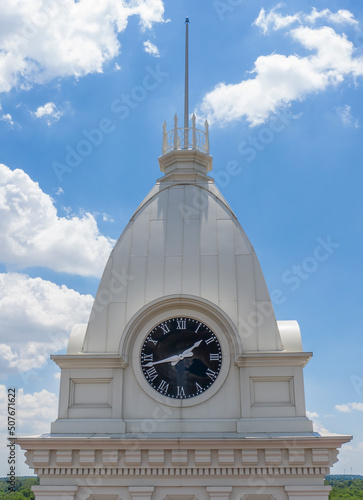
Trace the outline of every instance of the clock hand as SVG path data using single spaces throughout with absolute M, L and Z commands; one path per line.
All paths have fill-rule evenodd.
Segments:
M 178 362 L 186 357 L 192 357 L 193 355 L 193 349 L 199 346 L 203 340 L 202 338 L 201 340 L 195 343 L 194 344 L 194 345 L 186 350 L 180 355 L 179 354 L 179 359 L 171 362 L 172 366 L 175 366 Z
M 182 353 L 178 355 L 174 355 L 164 359 L 154 362 L 150 362 L 142 366 L 147 367 L 151 367 L 155 365 L 164 363 L 169 362 L 171 362 L 172 366 L 174 366 L 181 360 L 182 360 L 187 357 L 191 357 L 193 356 L 193 352 L 192 352 L 195 347 L 199 346 L 202 341 L 201 339 L 200 341 L 196 342 L 193 346 L 189 348 Z
M 142 366 L 147 367 L 151 367 L 155 365 L 164 363 L 168 362 L 177 361 L 175 360 L 179 361 L 179 357 L 178 355 L 174 355 L 167 358 L 154 362 L 150 362 Z

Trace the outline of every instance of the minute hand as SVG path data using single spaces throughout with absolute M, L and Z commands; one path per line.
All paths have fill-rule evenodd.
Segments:
M 181 360 L 187 357 L 192 357 L 193 355 L 193 349 L 199 346 L 203 340 L 203 339 L 195 343 L 194 344 L 194 345 L 186 350 L 181 354 L 180 354 L 176 360 L 171 362 L 171 365 L 174 366 Z

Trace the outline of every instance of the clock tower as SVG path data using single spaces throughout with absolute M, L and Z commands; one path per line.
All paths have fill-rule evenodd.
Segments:
M 102 277 L 88 324 L 74 326 L 66 354 L 51 356 L 61 369 L 59 412 L 49 434 L 37 437 L 20 437 L 15 440 L 26 450 L 27 462 L 40 478 L 40 485 L 33 488 L 37 500 L 287 500 L 328 499 L 330 488 L 324 485 L 324 477 L 337 460 L 338 448 L 351 437 L 313 433 L 312 422 L 306 417 L 303 370 L 313 353 L 303 351 L 299 327 L 296 321 L 277 321 L 261 269 L 253 248 L 232 210 L 208 174 L 212 169 L 208 125 L 202 130 L 196 127 L 195 115 L 189 127 L 186 97 L 186 118 L 181 128 L 175 115 L 173 128 L 168 131 L 164 122 L 162 154 L 158 160 L 162 176 L 136 210 L 112 251 Z

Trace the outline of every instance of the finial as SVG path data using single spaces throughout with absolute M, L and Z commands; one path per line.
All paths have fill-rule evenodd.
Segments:
M 208 155 L 210 151 L 209 140 L 209 125 L 207 119 L 206 119 L 204 124 L 205 126 L 205 151 Z
M 197 139 L 196 130 L 196 117 L 195 113 L 193 113 L 192 118 L 192 149 L 195 150 L 196 148 Z
M 174 119 L 174 126 L 173 141 L 173 145 L 174 149 L 178 149 L 178 119 L 177 114 L 175 114 Z
M 162 150 L 162 154 L 165 154 L 167 150 L 167 129 L 166 131 L 167 124 L 166 126 L 166 121 L 164 121 L 163 126 L 163 133 Z

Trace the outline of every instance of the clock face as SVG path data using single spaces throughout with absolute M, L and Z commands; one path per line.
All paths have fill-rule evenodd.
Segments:
M 198 320 L 185 317 L 174 317 L 159 324 L 146 336 L 141 349 L 141 365 L 142 371 L 148 383 L 161 394 L 168 397 L 178 399 L 188 399 L 199 395 L 206 391 L 215 381 L 220 371 L 222 362 L 222 353 L 220 344 L 217 337 L 210 328 Z

